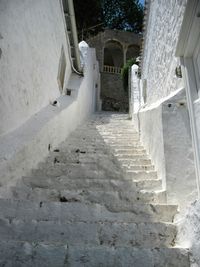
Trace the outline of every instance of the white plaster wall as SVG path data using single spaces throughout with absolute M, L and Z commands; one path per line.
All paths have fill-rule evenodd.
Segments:
M 130 87 L 130 92 L 129 101 L 133 104 L 130 104 L 129 109 L 132 115 L 132 112 L 137 113 L 141 105 L 141 97 L 140 86 L 139 84 L 140 82 L 138 78 L 138 66 L 134 64 L 135 65 L 132 65 L 130 73 L 131 80 Z
M 35 168 L 40 161 L 48 154 L 49 143 L 52 150 L 61 142 L 81 123 L 90 116 L 90 114 L 94 112 L 96 101 L 96 91 L 99 86 L 98 82 L 99 80 L 98 64 L 96 60 L 94 49 L 88 49 L 88 52 L 85 56 L 85 61 L 84 77 L 81 77 L 72 75 L 74 83 L 72 94 L 71 96 L 62 96 L 58 99 L 60 103 L 59 107 L 49 105 L 33 116 L 25 123 L 20 127 L 6 135 L 0 137 L 0 180 L 1 190 L 5 190 L 4 186 L 8 186 L 16 183 L 17 179 L 26 174 L 31 168 Z M 97 82 L 98 87 L 94 86 Z
M 186 0 L 151 0 L 150 3 L 148 24 L 147 25 L 147 33 L 145 37 L 145 42 L 143 55 L 142 74 L 142 78 L 147 80 L 147 104 L 149 105 L 162 98 L 168 96 L 172 92 L 182 87 L 183 87 L 182 80 L 175 76 L 175 69 L 179 64 L 179 60 L 175 56 L 175 52 L 176 46 L 185 8 Z
M 140 133 L 140 139 L 151 159 L 153 163 L 158 174 L 159 179 L 162 179 L 164 189 L 166 187 L 166 183 L 165 176 L 166 178 L 165 169 L 165 165 L 164 146 L 163 139 L 162 116 L 162 106 L 160 105 L 156 105 L 158 106 L 153 106 L 148 108 L 144 108 L 139 111 L 139 113 L 137 113 L 132 116 L 133 120 L 133 122 L 136 128 Z
M 195 101 L 194 104 L 194 111 L 196 123 L 197 131 L 198 139 L 199 145 L 200 143 L 200 99 L 199 99 Z
M 4 134 L 20 126 L 34 114 L 38 112 L 44 107 L 48 105 L 50 101 L 60 96 L 57 78 L 60 54 L 63 44 L 67 62 L 66 75 L 66 81 L 71 72 L 68 53 L 62 13 L 61 12 L 60 0 L 0 0 L 0 48 L 2 52 L 0 60 L 0 115 L 1 119 L 0 126 L 0 135 Z
M 196 200 L 189 206 L 188 207 L 185 218 L 178 222 L 178 226 L 177 245 L 179 245 L 183 247 L 190 248 L 191 254 L 191 267 L 199 267 L 200 265 L 200 200 Z
M 166 167 L 166 181 L 167 197 L 168 203 L 179 204 L 180 209 L 182 213 L 183 213 L 186 206 L 197 198 L 197 189 L 195 172 L 194 159 L 193 149 L 192 144 L 190 124 L 188 111 L 186 102 L 185 89 L 178 91 L 175 95 L 171 97 L 162 104 L 163 137 L 164 143 L 164 148 Z
M 158 174 L 158 178 L 162 179 L 163 189 L 167 189 L 167 199 L 168 203 L 179 204 L 182 214 L 188 203 L 197 198 L 197 191 L 195 174 L 194 159 L 191 137 L 189 117 L 186 102 L 184 89 L 180 89 L 170 94 L 167 98 L 163 98 L 159 101 L 149 107 L 143 108 L 133 116 L 133 121 L 140 134 L 141 141 L 148 152 Z

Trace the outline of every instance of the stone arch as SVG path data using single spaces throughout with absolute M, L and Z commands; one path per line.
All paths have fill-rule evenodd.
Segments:
M 128 60 L 132 58 L 138 57 L 139 55 L 140 50 L 139 46 L 131 44 L 131 45 L 128 46 L 126 54 L 126 60 Z
M 105 43 L 104 50 L 104 55 L 103 64 L 109 66 L 117 67 L 121 68 L 123 65 L 123 47 L 121 43 L 119 41 L 115 40 L 109 40 Z

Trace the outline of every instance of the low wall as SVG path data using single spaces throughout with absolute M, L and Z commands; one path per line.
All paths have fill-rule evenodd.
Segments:
M 164 102 L 162 106 L 163 134 L 166 169 L 167 197 L 169 203 L 178 203 L 181 209 L 185 207 L 194 200 L 197 196 L 197 190 L 195 170 L 193 149 L 192 145 L 192 141 L 190 125 L 189 115 L 187 107 L 185 94 L 185 90 L 181 90 L 175 95 Z
M 182 220 L 178 222 L 178 226 L 177 245 L 179 246 L 189 248 L 191 253 L 190 252 L 191 260 L 191 265 L 192 267 L 196 267 L 200 266 L 200 214 L 200 200 L 195 200 L 188 208 L 186 214 L 183 220 Z
M 96 84 L 98 83 L 99 73 L 98 64 L 96 60 L 94 49 L 88 49 L 88 52 L 86 56 L 86 61 L 84 77 L 77 76 L 79 86 L 73 91 L 71 96 L 61 96 L 58 100 L 61 105 L 57 107 L 49 105 L 33 116 L 23 125 L 14 131 L 0 138 L 0 186 L 15 184 L 16 180 L 27 173 L 32 168 L 36 167 L 39 162 L 49 153 L 49 146 L 51 150 L 56 147 L 59 143 L 66 139 L 69 134 L 94 111 L 96 102 Z
M 163 138 L 162 115 L 162 105 L 158 105 L 153 107 L 141 109 L 139 113 L 132 115 L 136 129 L 140 132 L 140 137 L 141 141 L 150 157 L 154 165 L 160 179 L 162 179 L 163 184 L 163 188 L 166 188 L 166 179 L 165 166 L 164 143 Z
M 173 203 L 178 204 L 182 210 L 192 201 L 196 198 L 197 194 L 196 187 L 194 160 L 190 129 L 190 125 L 185 98 L 185 93 L 184 89 L 179 89 L 168 97 L 155 104 L 150 107 L 142 109 L 138 114 L 134 114 L 133 119 L 134 123 L 140 132 L 141 140 L 151 158 L 159 177 L 163 182 L 163 189 L 167 189 L 167 199 L 168 203 Z

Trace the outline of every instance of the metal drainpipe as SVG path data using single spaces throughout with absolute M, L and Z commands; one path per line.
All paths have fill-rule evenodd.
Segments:
M 71 22 L 72 32 L 73 39 L 74 43 L 75 52 L 76 66 L 77 69 L 81 74 L 82 72 L 80 61 L 80 54 L 78 44 L 77 30 L 76 25 L 75 14 L 74 9 L 73 0 L 67 0 L 68 2 L 69 14 Z

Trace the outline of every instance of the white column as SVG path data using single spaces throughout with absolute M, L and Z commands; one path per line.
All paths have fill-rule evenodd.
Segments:
M 132 114 L 135 113 L 137 113 L 140 107 L 141 96 L 140 87 L 140 82 L 138 76 L 138 65 L 134 64 L 131 68 L 131 98 Z

